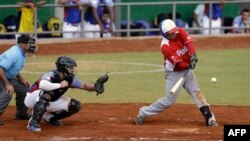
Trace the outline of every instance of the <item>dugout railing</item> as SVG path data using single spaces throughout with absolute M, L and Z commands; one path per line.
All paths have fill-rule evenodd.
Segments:
M 209 2 L 207 1 L 170 1 L 172 2 L 167 1 L 165 2 L 128 2 L 122 3 L 124 2 L 118 2 L 114 3 L 114 7 L 116 8 L 116 12 L 115 15 L 116 19 L 115 22 L 116 28 L 114 32 L 119 34 L 120 33 L 126 33 L 126 37 L 130 37 L 132 32 L 152 32 L 159 31 L 159 29 L 157 28 L 137 29 L 131 29 L 130 24 L 127 24 L 127 25 L 126 29 L 122 29 L 120 28 L 121 18 L 120 19 L 121 13 L 121 7 L 126 7 L 126 14 L 127 14 L 126 18 L 126 22 L 129 23 L 131 22 L 131 7 L 136 6 L 153 6 L 157 8 L 157 6 L 167 5 L 171 5 L 172 7 L 172 13 L 173 13 L 172 17 L 174 21 L 176 18 L 176 7 L 178 7 L 178 5 L 185 5 L 187 6 L 197 4 L 204 4 Z M 185 30 L 191 31 L 198 30 L 209 30 L 209 34 L 211 34 L 212 29 L 218 29 L 222 30 L 229 29 L 234 29 L 234 27 L 229 27 L 223 26 L 219 28 L 212 28 L 211 25 L 211 20 L 210 20 L 208 28 L 198 27 L 190 27 Z M 37 34 L 42 34 L 61 33 L 70 33 L 70 30 L 69 32 L 57 31 L 52 32 L 50 31 L 46 31 L 40 32 L 38 33 L 37 28 L 38 27 L 34 26 L 34 32 L 25 32 L 29 34 L 35 34 L 33 35 L 37 36 Z M 246 0 L 228 1 L 228 0 L 223 2 L 226 4 L 249 4 L 250 0 Z M 21 7 L 18 5 L 0 5 L 0 8 L 16 8 Z M 64 7 L 63 5 L 55 4 L 46 4 L 41 7 Z M 219 0 L 217 1 L 209 1 L 210 9 L 210 14 L 208 15 L 212 15 L 212 9 L 213 11 L 211 4 L 220 2 Z M 19 33 L 17 32 L 11 32 L 1 33 L 0 31 L 0 35 L 15 35 Z M 36 24 L 37 22 L 37 12 L 35 9 L 34 20 Z M 83 31 L 83 29 L 80 30 L 82 37 L 84 32 L 99 32 L 97 31 Z M 83 16 L 82 16 L 81 21 L 81 28 L 83 25 Z M 82 10 L 82 15 L 83 15 L 84 14 L 84 10 Z M 194 13 L 189 13 L 192 14 Z

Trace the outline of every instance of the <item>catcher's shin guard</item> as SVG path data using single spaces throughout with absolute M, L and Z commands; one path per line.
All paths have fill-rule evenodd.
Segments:
M 208 105 L 204 106 L 203 105 L 200 109 L 201 112 L 206 121 L 206 125 L 209 126 L 218 126 L 218 124 L 216 122 L 214 114 L 210 111 L 210 109 Z
M 80 110 L 81 106 L 80 102 L 74 99 L 71 99 L 70 104 L 68 109 L 68 113 L 67 111 L 63 111 L 57 114 L 53 114 L 55 115 L 51 118 L 49 120 L 50 123 L 53 123 L 59 120 L 70 116 L 76 113 Z
M 29 125 L 37 125 L 40 121 L 43 115 L 46 110 L 47 107 L 49 103 L 50 98 L 51 98 L 49 94 L 48 93 L 45 93 L 41 94 L 41 95 L 38 102 L 35 105 L 33 111 L 33 113 L 32 117 L 29 122 Z

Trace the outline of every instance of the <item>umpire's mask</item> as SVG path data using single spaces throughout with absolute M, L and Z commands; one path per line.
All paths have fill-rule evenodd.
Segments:
M 35 54 L 37 52 L 38 46 L 36 44 L 36 39 L 34 37 L 30 37 L 29 42 L 28 40 L 29 51 L 30 53 Z
M 23 34 L 19 36 L 17 40 L 17 43 L 21 43 L 28 44 L 29 50 L 29 51 L 31 54 L 35 54 L 38 48 L 36 44 L 36 39 L 35 38 L 31 36 L 26 34 Z

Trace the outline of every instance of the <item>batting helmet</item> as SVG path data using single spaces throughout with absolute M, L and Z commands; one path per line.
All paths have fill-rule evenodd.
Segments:
M 36 40 L 35 38 L 29 35 L 23 34 L 19 36 L 17 40 L 17 42 L 18 44 L 23 43 L 24 44 L 28 44 L 29 48 L 29 52 L 33 54 L 36 53 L 37 49 Z
M 55 64 L 56 64 L 57 69 L 58 71 L 63 73 L 65 76 L 66 77 L 70 79 L 71 80 L 72 80 L 75 74 L 73 72 L 73 74 L 68 72 L 67 68 L 72 67 L 76 67 L 77 65 L 75 61 L 76 60 L 74 60 L 71 58 L 66 56 L 62 56 L 58 58 Z
M 166 19 L 162 21 L 159 26 L 160 30 L 161 33 L 163 37 L 167 38 L 168 33 L 169 34 L 174 33 L 177 31 L 178 31 L 178 29 L 173 21 L 169 19 Z

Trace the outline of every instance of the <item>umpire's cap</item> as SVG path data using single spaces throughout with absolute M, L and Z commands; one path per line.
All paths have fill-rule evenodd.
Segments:
M 29 36 L 31 35 L 23 34 L 19 36 L 17 40 L 17 43 L 21 43 L 28 44 L 29 41 L 31 37 Z

